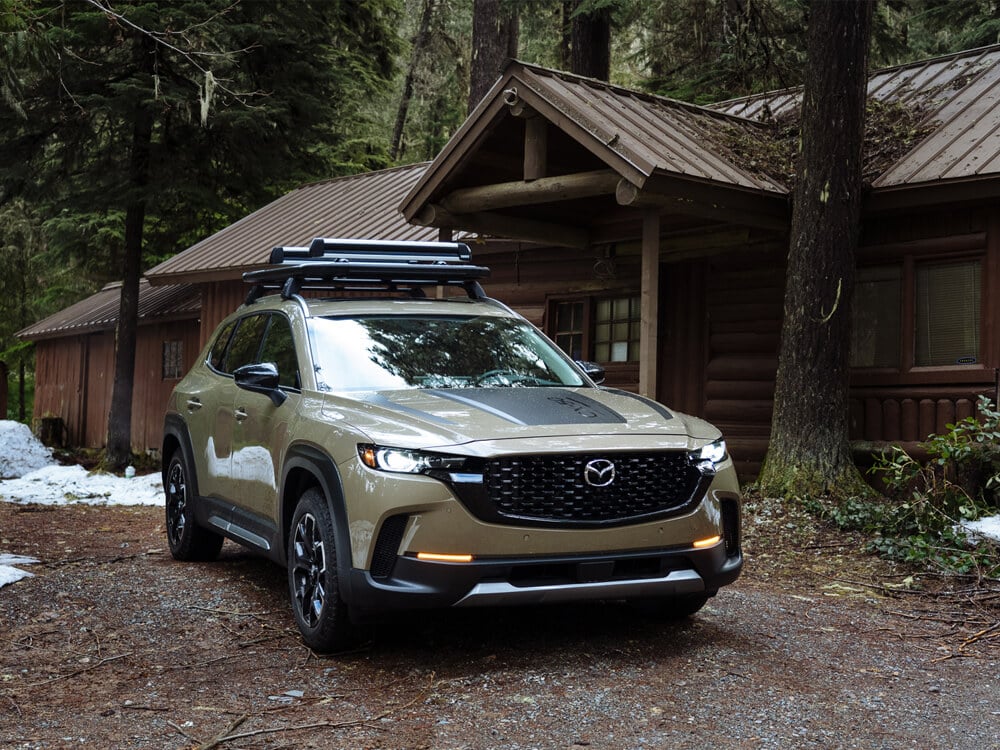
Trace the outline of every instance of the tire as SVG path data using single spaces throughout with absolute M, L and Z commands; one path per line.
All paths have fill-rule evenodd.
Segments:
M 685 619 L 695 614 L 704 607 L 711 595 L 707 593 L 701 593 L 672 597 L 631 600 L 631 605 L 643 615 L 655 619 L 666 621 L 677 621 Z
M 331 513 L 323 493 L 315 488 L 307 490 L 301 497 L 293 515 L 287 546 L 287 565 L 290 599 L 294 615 L 305 644 L 317 652 L 326 653 L 344 649 L 352 644 L 354 633 L 347 606 L 339 594 L 339 572 L 337 566 L 336 539 Z
M 210 561 L 217 557 L 223 543 L 222 536 L 197 525 L 194 517 L 193 496 L 192 489 L 188 479 L 188 471 L 182 452 L 178 449 L 173 455 L 168 465 L 164 487 L 165 496 L 166 530 L 170 550 L 173 557 L 181 561 Z

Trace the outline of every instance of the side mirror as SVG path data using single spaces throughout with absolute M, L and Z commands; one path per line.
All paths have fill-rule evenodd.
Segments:
M 588 361 L 576 361 L 576 363 L 583 371 L 595 384 L 600 385 L 604 383 L 606 377 L 606 373 L 603 367 L 594 362 Z
M 288 397 L 279 387 L 280 380 L 277 368 L 274 363 L 266 362 L 245 365 L 236 369 L 233 373 L 235 384 L 240 388 L 248 391 L 260 393 L 268 396 L 276 407 L 281 406 Z

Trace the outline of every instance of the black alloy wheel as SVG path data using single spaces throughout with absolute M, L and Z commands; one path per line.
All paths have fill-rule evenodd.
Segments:
M 179 449 L 173 455 L 168 466 L 164 483 L 166 522 L 166 530 L 170 552 L 175 559 L 183 561 L 204 561 L 216 559 L 223 542 L 222 536 L 198 526 L 194 519 L 194 509 L 192 505 L 192 494 L 182 453 Z
M 320 652 L 327 652 L 342 649 L 351 643 L 353 629 L 346 606 L 339 594 L 335 532 L 330 511 L 323 494 L 318 489 L 309 489 L 302 495 L 292 520 L 287 551 L 289 589 L 293 611 L 304 641 L 310 648 Z

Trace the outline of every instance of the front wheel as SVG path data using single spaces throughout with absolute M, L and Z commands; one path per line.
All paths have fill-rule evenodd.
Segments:
M 295 618 L 306 645 L 318 652 L 329 652 L 342 649 L 351 644 L 353 631 L 346 605 L 339 594 L 335 533 L 331 514 L 324 495 L 318 489 L 309 489 L 301 496 L 293 516 L 287 549 L 287 562 L 290 597 Z
M 179 449 L 173 455 L 168 465 L 164 487 L 165 495 L 166 529 L 170 551 L 174 558 L 181 561 L 208 561 L 216 558 L 223 544 L 223 537 L 196 524 L 192 502 L 193 495 L 183 455 Z

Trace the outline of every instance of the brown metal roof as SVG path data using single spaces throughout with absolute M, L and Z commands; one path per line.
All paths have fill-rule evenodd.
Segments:
M 676 176 L 697 182 L 756 193 L 783 196 L 788 192 L 783 184 L 755 169 L 744 168 L 729 147 L 735 133 L 753 137 L 769 138 L 756 121 L 661 97 L 634 91 L 603 82 L 512 60 L 499 80 L 439 154 L 403 201 L 402 212 L 411 219 L 448 189 L 442 184 L 455 176 L 477 148 L 508 118 L 513 118 L 508 105 L 516 99 L 540 115 L 633 185 L 641 188 L 653 174 Z
M 267 205 L 153 268 L 145 275 L 155 284 L 238 278 L 244 271 L 266 265 L 272 247 L 278 245 L 307 245 L 315 237 L 346 237 L 364 239 L 437 240 L 437 230 L 408 224 L 397 208 L 403 197 L 425 170 L 427 163 L 421 163 L 381 171 L 332 179 L 297 188 Z
M 885 101 L 899 101 L 917 106 L 926 113 L 922 122 L 933 125 L 933 131 L 873 182 L 875 188 L 899 188 L 934 182 L 939 183 L 1000 175 L 1000 44 L 882 70 L 871 74 L 868 86 L 868 96 Z M 780 117 L 797 111 L 802 89 L 788 89 L 719 103 L 712 107 L 726 113 L 752 118 Z
M 29 340 L 56 338 L 113 329 L 116 324 L 119 308 L 121 282 L 107 285 L 99 292 L 52 315 L 16 333 L 18 338 Z M 201 305 L 200 291 L 194 286 L 187 284 L 152 287 L 144 278 L 140 281 L 139 300 L 139 325 L 145 325 L 174 320 L 196 319 L 200 315 Z
M 743 170 L 726 147 L 731 129 L 736 128 L 749 133 L 757 133 L 755 125 L 742 118 L 722 117 L 712 110 L 607 84 L 604 82 L 520 63 L 508 71 L 509 85 L 521 85 L 531 91 L 541 113 L 550 108 L 569 119 L 592 139 L 636 168 L 647 178 L 658 171 L 769 192 L 784 192 L 784 186 L 769 177 Z M 524 98 L 525 88 L 518 88 L 519 95 Z

